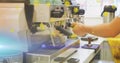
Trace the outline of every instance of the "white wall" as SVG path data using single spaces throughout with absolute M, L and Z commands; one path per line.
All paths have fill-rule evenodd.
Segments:
M 120 0 L 115 0 L 114 4 L 117 6 L 116 16 L 120 14 Z
M 118 10 L 117 8 L 116 14 L 117 16 L 120 12 L 120 0 L 77 0 L 77 1 L 80 5 L 80 7 L 86 10 L 85 16 L 88 17 L 102 17 L 100 16 L 103 9 L 104 5 L 113 5 L 117 6 Z
M 101 4 L 95 0 L 87 0 L 87 7 L 85 16 L 88 17 L 100 17 L 101 13 L 102 8 L 101 10 Z
M 90 25 L 94 25 L 103 23 L 103 20 L 101 16 L 102 10 L 103 12 L 104 5 L 112 5 L 112 4 L 116 6 L 117 6 L 118 9 L 117 10 L 115 14 L 116 14 L 116 17 L 119 13 L 120 15 L 120 0 L 78 0 L 76 1 L 80 4 L 80 8 L 81 8 L 85 9 L 86 13 L 85 11 L 85 24 Z
M 88 17 L 100 17 L 101 11 L 101 3 L 96 0 L 78 0 L 76 1 L 80 4 L 80 8 L 85 9 L 86 13 L 85 11 L 85 16 Z

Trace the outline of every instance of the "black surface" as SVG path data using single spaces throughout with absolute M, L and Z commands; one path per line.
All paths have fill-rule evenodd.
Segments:
M 66 57 L 65 58 L 64 60 L 60 61 L 60 63 L 62 63 L 68 59 L 70 57 L 78 51 L 76 50 L 74 51 Z
M 25 9 L 25 15 L 27 22 L 28 27 L 31 32 L 33 33 L 37 32 L 37 27 L 36 26 L 32 26 L 33 24 L 33 17 L 34 9 L 34 5 L 25 4 L 24 11 Z M 27 3 L 27 2 L 26 1 L 26 3 Z
M 58 57 L 54 59 L 54 61 L 59 62 L 64 60 L 66 58 L 64 57 Z
M 57 18 L 61 18 L 64 14 L 64 6 L 55 6 L 52 10 L 51 8 L 50 17 Z
M 69 63 L 78 63 L 80 60 L 76 58 L 71 58 L 66 61 Z
M 84 15 L 85 14 L 85 10 L 84 9 L 80 9 L 79 11 L 79 15 Z
M 56 30 L 61 31 L 59 32 L 69 37 L 70 35 L 71 37 L 72 33 L 65 29 L 60 26 L 55 26 Z
M 95 41 L 99 39 L 96 37 L 82 37 L 81 40 L 86 41 L 90 40 L 87 38 L 91 38 L 91 41 Z

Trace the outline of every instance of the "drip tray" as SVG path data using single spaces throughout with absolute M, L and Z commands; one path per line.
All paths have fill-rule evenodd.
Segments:
M 65 51 L 67 50 L 72 46 L 76 44 L 79 45 L 79 39 L 75 40 L 67 40 L 66 44 L 65 42 L 65 47 L 64 47 L 60 49 L 49 49 L 39 48 L 38 50 L 34 51 L 30 51 L 26 53 L 26 60 L 27 58 L 26 63 L 36 63 L 34 62 L 39 63 L 51 63 L 51 61 L 52 59 L 60 54 L 61 54 Z

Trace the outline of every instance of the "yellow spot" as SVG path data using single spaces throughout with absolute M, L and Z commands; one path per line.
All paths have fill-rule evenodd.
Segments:
M 107 17 L 105 16 L 108 16 L 108 12 L 104 12 L 103 15 L 103 16 Z
M 70 2 L 69 1 L 65 1 L 65 6 L 70 6 Z
M 40 30 L 44 31 L 45 30 L 45 26 L 42 22 L 40 25 Z
M 10 29 L 10 32 L 14 33 L 12 32 L 16 31 L 14 29 Z
M 113 41 L 117 41 L 115 40 L 120 41 L 120 38 L 105 38 L 108 40 Z
M 97 4 L 98 3 L 102 2 L 100 0 L 96 0 Z
M 39 4 L 34 4 L 35 6 L 39 6 Z
M 39 0 L 34 0 L 33 4 L 36 6 L 40 5 L 39 4 Z
M 112 9 L 115 9 L 117 7 L 114 5 L 112 5 Z
M 51 35 L 55 37 L 57 35 L 53 32 L 51 32 Z
M 49 1 L 47 4 L 47 5 L 49 8 L 51 4 L 50 3 Z
M 74 11 L 76 13 L 80 10 L 78 8 L 74 8 L 73 12 Z
M 73 34 L 69 37 L 72 38 L 77 38 L 77 35 L 75 34 Z
M 19 8 L 18 4 L 16 7 L 17 11 Z
M 63 25 L 66 23 L 64 21 L 60 21 L 61 23 L 59 24 Z
M 50 22 L 53 23 L 51 22 L 55 22 L 55 18 L 50 18 Z

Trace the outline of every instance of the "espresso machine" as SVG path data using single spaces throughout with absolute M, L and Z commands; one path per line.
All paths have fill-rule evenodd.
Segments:
M 71 34 L 72 36 L 72 33 L 67 31 L 67 27 L 66 23 L 68 19 L 66 16 L 66 7 L 63 5 L 54 5 L 38 4 L 39 5 L 25 4 L 28 3 L 29 3 L 29 0 L 26 0 L 24 5 L 24 3 L 22 3 L 22 7 L 18 8 L 16 8 L 16 12 L 17 10 L 19 11 L 17 15 L 14 16 L 15 20 L 14 20 L 9 23 L 11 26 L 15 27 L 15 32 L 13 33 L 16 33 L 15 37 L 18 38 L 19 42 L 23 43 L 22 44 L 22 48 L 25 49 L 23 57 L 24 62 L 22 63 L 51 63 L 51 60 L 58 55 L 63 53 L 63 52 L 67 50 L 71 47 L 79 47 L 79 39 L 68 39 Z M 5 27 L 8 29 L 9 27 L 12 28 L 9 26 Z M 18 59 L 15 57 L 18 61 L 19 57 Z M 4 28 L 3 26 L 2 30 Z M 12 16 L 11 14 L 10 17 Z M 0 61 L 1 63 L 1 58 Z M 13 29 L 12 31 L 14 31 Z M 10 37 L 12 37 L 11 35 Z M 21 45 L 20 43 L 19 45 Z M 5 61 L 4 63 L 6 63 Z M 13 12 L 14 14 L 14 11 Z M 12 22 L 12 25 L 11 24 Z
M 68 19 L 66 15 L 66 7 L 63 5 L 50 5 L 42 4 L 34 5 L 28 4 L 30 5 L 25 5 L 24 12 L 26 19 L 26 23 L 27 29 L 22 32 L 24 36 L 25 37 L 26 37 L 25 41 L 27 42 L 28 48 L 28 52 L 25 52 L 24 57 L 24 63 L 51 63 L 52 59 L 56 57 L 57 55 L 61 54 L 65 51 L 72 47 L 78 48 L 79 46 L 79 40 L 78 38 L 72 39 L 68 39 L 70 35 L 74 34 L 66 30 L 67 25 L 66 24 L 66 23 Z
M 80 6 L 81 5 L 77 4 L 78 3 L 74 0 L 75 1 L 71 0 L 63 0 L 64 3 L 62 3 L 68 7 L 66 8 L 70 11 L 67 12 L 70 14 L 66 15 L 70 18 L 69 22 L 70 21 L 81 23 L 84 23 L 84 18 L 85 10 L 80 8 Z M 66 2 L 68 2 L 70 3 L 66 5 Z

